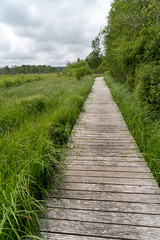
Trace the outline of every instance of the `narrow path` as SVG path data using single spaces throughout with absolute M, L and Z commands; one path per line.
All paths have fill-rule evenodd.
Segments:
M 57 200 L 51 191 L 50 197 L 47 204 L 49 209 L 47 217 L 48 219 L 48 225 L 46 228 L 46 220 L 42 218 L 43 230 L 42 230 L 45 237 L 50 240 L 101 240 L 99 239 L 136 240 L 144 239 L 153 240 L 160 240 L 160 191 L 150 171 L 137 147 L 135 142 L 129 131 L 117 106 L 112 98 L 111 94 L 104 81 L 103 78 L 96 78 L 92 91 L 87 100 L 84 107 L 84 112 L 81 113 L 79 120 L 75 126 L 72 136 L 74 147 L 69 157 L 70 161 L 65 178 L 66 185 L 61 188 L 61 202 Z

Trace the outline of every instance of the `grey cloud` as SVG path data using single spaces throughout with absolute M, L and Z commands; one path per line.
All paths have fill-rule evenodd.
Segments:
M 3 47 L 0 47 L 0 57 L 2 51 L 6 53 L 3 59 L 11 59 L 11 61 L 17 59 L 21 65 L 28 60 L 28 64 L 37 63 L 47 64 L 56 63 L 64 65 L 68 58 L 69 62 L 78 57 L 84 58 L 89 53 L 91 42 L 98 32 L 100 28 L 102 20 L 100 11 L 105 10 L 100 8 L 100 4 L 104 3 L 105 7 L 106 0 L 61 0 L 0 0 L 0 23 L 10 28 L 16 38 L 6 36 L 6 42 L 0 38 L 0 44 L 2 43 Z M 19 42 L 22 45 L 19 47 Z
M 23 60 L 24 59 L 25 60 L 34 59 L 34 55 L 29 54 L 31 53 L 17 52 L 15 52 L 11 53 L 10 52 L 6 53 L 4 55 L 4 52 L 1 56 L 1 59 L 3 56 L 3 59 L 8 60 L 6 59 L 10 60 L 8 59 L 13 60 Z
M 2 52 L 3 53 L 4 53 L 9 50 L 11 46 L 9 41 L 6 40 L 5 36 L 2 35 L 0 39 L 0 56 Z
M 39 25 L 41 21 L 40 20 L 42 19 L 36 17 L 32 7 L 31 8 L 27 1 L 20 0 L 18 1 L 9 0 L 5 1 L 1 1 L 4 2 L 1 4 L 0 13 L 0 21 L 10 25 L 14 27 L 21 26 L 25 27 L 26 26 L 30 26 L 35 27 Z

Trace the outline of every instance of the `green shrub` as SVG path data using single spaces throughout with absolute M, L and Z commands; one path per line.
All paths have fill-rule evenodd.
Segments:
M 77 80 L 79 80 L 86 75 L 88 75 L 92 73 L 92 71 L 87 62 L 83 60 L 79 60 L 76 62 L 71 64 L 67 64 L 69 65 L 63 70 L 64 74 L 68 76 L 72 76 L 76 77 Z
M 103 60 L 102 62 L 98 67 L 96 71 L 98 73 L 102 74 L 106 71 L 108 70 L 108 63 L 107 65 L 106 61 Z
M 155 65 L 154 61 L 153 63 L 147 64 L 141 64 L 139 68 L 136 71 L 135 78 L 136 76 L 136 85 L 135 94 L 138 98 L 139 100 L 148 104 L 157 110 L 160 110 L 160 66 Z
M 88 74 L 90 74 L 90 72 L 89 72 L 87 67 L 85 66 L 80 66 L 76 67 L 75 75 L 77 80 L 79 80 L 83 77 Z

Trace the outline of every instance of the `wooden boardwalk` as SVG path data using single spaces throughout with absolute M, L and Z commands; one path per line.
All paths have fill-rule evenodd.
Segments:
M 85 103 L 84 110 L 80 115 L 79 120 L 75 126 L 72 137 L 74 147 L 71 151 L 69 159 L 70 159 L 66 173 L 65 180 L 66 184 L 61 188 L 61 201 L 56 200 L 52 190 L 47 204 L 48 208 L 47 221 L 47 227 L 45 217 L 41 219 L 43 227 L 42 231 L 45 238 L 51 240 L 101 240 L 99 239 L 136 240 L 144 239 L 153 240 L 160 240 L 160 191 L 150 171 L 138 149 L 136 144 L 127 127 L 119 110 L 112 97 L 110 92 L 102 78 L 96 78 L 92 91 Z

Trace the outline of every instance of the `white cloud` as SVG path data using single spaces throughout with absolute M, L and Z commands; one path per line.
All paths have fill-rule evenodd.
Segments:
M 38 64 L 65 65 L 66 61 L 73 61 L 78 58 L 76 57 L 85 58 L 91 50 L 90 46 L 92 41 L 106 22 L 106 17 L 110 7 L 110 0 L 77 0 L 79 1 L 71 0 L 0 0 L 1 7 L 0 10 L 0 30 L 1 34 L 0 39 L 0 60 L 1 66 L 7 64 L 11 66 L 15 64 L 19 65 L 24 64 Z

